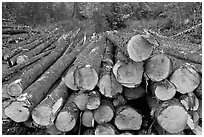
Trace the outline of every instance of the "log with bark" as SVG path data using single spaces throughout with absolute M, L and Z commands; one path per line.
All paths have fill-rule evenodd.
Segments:
M 107 97 L 112 98 L 116 96 L 117 96 L 118 93 L 122 93 L 122 86 L 116 79 L 112 71 L 112 70 L 114 63 L 114 48 L 113 44 L 109 41 L 107 39 L 106 46 L 106 47 L 103 60 L 102 63 L 102 68 L 98 84 L 99 90 L 101 94 Z
M 28 71 L 23 74 L 19 80 L 17 80 L 18 82 L 13 84 L 13 82 L 11 85 L 16 88 L 14 88 L 16 93 L 14 94 L 17 96 L 19 96 L 22 92 L 23 91 L 36 80 L 39 76 L 43 74 L 45 70 L 49 68 L 59 57 L 63 54 L 66 49 L 68 50 L 65 52 L 69 53 L 70 52 L 70 48 L 69 48 L 67 49 L 67 43 L 66 45 L 65 38 L 69 37 L 70 34 L 68 34 L 60 37 L 57 42 L 53 43 L 57 45 L 57 47 L 47 56 L 39 63 L 33 68 L 29 69 Z M 73 56 L 70 60 L 72 61 L 74 58 Z M 76 50 L 75 50 L 75 52 L 80 52 Z M 74 43 L 70 44 L 72 46 L 73 44 Z M 13 92 L 11 91 L 10 91 L 11 93 Z
M 82 51 L 77 57 L 77 58 L 73 64 L 73 71 L 71 71 L 68 73 L 67 74 L 66 82 L 65 82 L 67 86 L 71 88 L 70 85 L 74 85 L 71 87 L 75 87 L 76 84 L 77 89 L 86 90 L 93 90 L 97 84 L 98 82 L 99 71 L 101 66 L 101 62 L 103 58 L 103 56 L 105 49 L 105 36 L 103 33 L 102 35 L 98 40 L 94 41 L 91 42 L 87 47 L 87 48 Z M 71 81 L 69 80 L 70 78 L 74 80 L 75 81 Z
M 114 122 L 116 126 L 119 130 L 139 130 L 142 124 L 142 115 L 139 113 L 133 108 L 129 106 L 125 105 L 126 106 L 121 106 L 116 109 L 116 115 L 114 119 Z
M 78 93 L 76 93 L 74 100 L 74 102 L 81 111 L 85 111 L 86 110 L 86 106 L 88 101 L 89 96 L 87 95 L 89 94 L 82 91 Z
M 68 89 L 63 80 L 64 79 L 62 79 L 58 86 L 50 93 L 48 94 L 46 98 L 41 101 L 32 111 L 32 118 L 35 123 L 40 126 L 44 126 L 48 127 L 54 125 L 54 121 L 57 115 L 62 107 L 66 101 L 68 96 L 71 94 L 71 90 L 68 90 Z
M 27 120 L 30 115 L 30 110 L 31 112 L 33 108 L 38 105 L 46 95 L 51 87 L 66 69 L 74 60 L 76 55 L 79 54 L 82 49 L 86 47 L 86 45 L 84 46 L 76 47 L 71 53 L 67 52 L 70 50 L 66 49 L 68 50 L 45 72 L 31 85 L 15 100 L 17 101 L 12 102 L 10 106 L 8 106 L 5 110 L 6 115 L 16 122 L 22 122 Z
M 33 63 L 41 59 L 51 53 L 51 50 L 49 50 L 36 56 L 28 60 L 21 64 L 15 66 L 5 71 L 2 76 L 2 80 L 3 82 L 6 78 L 7 77 L 10 75 L 14 74 L 15 73 L 23 68 L 28 66 Z
M 35 48 L 34 49 L 27 52 L 19 56 L 18 56 L 16 60 L 17 64 L 20 64 L 27 60 L 28 60 L 33 57 L 37 55 L 42 52 L 42 51 L 53 43 L 58 39 L 58 36 L 55 36 L 51 38 L 46 41 Z

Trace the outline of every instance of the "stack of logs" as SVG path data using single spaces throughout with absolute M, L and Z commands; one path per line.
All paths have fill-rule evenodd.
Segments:
M 192 134 L 201 134 L 201 126 L 199 123 L 202 119 L 202 93 L 201 81 L 202 77 L 202 71 L 201 58 L 202 50 L 189 43 L 182 42 L 148 33 L 148 34 L 139 32 L 129 33 L 125 33 L 113 31 L 99 34 L 92 37 L 88 37 L 79 29 L 63 34 L 56 30 L 51 32 L 46 37 L 33 36 L 38 38 L 37 40 L 16 48 L 4 56 L 12 62 L 13 67 L 3 73 L 3 101 L 4 118 L 8 118 L 18 123 L 22 123 L 29 128 L 43 128 L 46 134 L 72 134 L 95 135 L 108 135 L 155 134 L 187 134 L 185 130 L 190 130 Z

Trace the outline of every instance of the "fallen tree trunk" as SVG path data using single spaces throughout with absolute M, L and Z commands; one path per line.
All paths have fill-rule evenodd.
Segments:
M 44 98 L 44 95 L 46 95 L 51 87 L 65 70 L 74 60 L 76 55 L 79 54 L 82 49 L 86 47 L 86 45 L 82 45 L 84 46 L 77 47 L 71 52 L 69 53 L 65 52 L 47 71 L 30 86 L 18 97 L 16 101 L 12 102 L 12 104 L 6 108 L 7 112 L 7 116 L 8 116 L 13 120 L 17 122 L 22 122 L 27 120 L 30 115 L 30 110 L 31 112 L 33 108 L 38 105 L 40 101 Z M 23 110 L 19 112 L 18 110 Z
M 175 86 L 178 92 L 180 92 L 182 94 L 193 92 L 199 85 L 201 80 L 201 78 L 195 69 L 191 66 L 187 64 L 186 64 L 182 66 L 176 70 L 174 72 L 171 76 L 170 78 L 170 82 L 172 82 Z
M 165 79 L 171 74 L 172 70 L 172 63 L 170 59 L 169 59 L 167 55 L 166 57 L 164 54 L 159 54 L 155 55 L 148 60 L 147 61 L 145 67 L 145 72 L 148 77 L 149 78 L 153 81 L 156 82 L 161 81 Z
M 69 96 L 71 91 L 69 90 L 68 89 L 64 83 L 63 79 L 59 84 L 52 92 L 48 94 L 46 98 L 41 101 L 32 111 L 32 118 L 35 123 L 40 126 L 44 126 L 48 127 L 54 125 L 54 121 L 58 113 L 66 101 L 67 97 Z
M 74 94 L 70 96 L 65 104 L 62 109 L 57 116 L 55 123 L 56 128 L 61 131 L 64 132 L 66 132 L 70 131 L 76 126 L 78 118 L 79 118 L 79 110 L 76 105 L 77 104 L 73 103 L 73 99 L 75 95 Z
M 59 57 L 63 54 L 67 47 L 67 44 L 65 42 L 65 38 L 69 36 L 68 35 L 64 35 L 55 43 L 53 43 L 57 45 L 57 46 L 53 51 L 40 62 L 34 67 L 35 68 L 30 69 L 22 75 L 18 83 L 12 84 L 12 86 L 15 86 L 17 90 L 15 92 L 16 96 L 19 96 L 22 92 L 23 91 L 36 80 L 39 76 L 43 74 L 45 70 L 51 66 Z M 67 53 L 71 52 L 70 51 L 68 47 Z M 74 43 L 70 44 L 73 45 L 73 44 Z M 72 59 L 74 58 L 73 56 Z M 11 90 L 10 92 L 12 92 Z
M 2 81 L 4 81 L 7 76 L 8 78 L 8 76 L 13 74 L 26 67 L 39 60 L 40 59 L 41 59 L 51 53 L 51 50 L 48 51 L 43 53 L 42 53 L 28 60 L 21 64 L 15 66 L 9 69 L 3 73 L 2 77 Z
M 29 59 L 35 56 L 40 53 L 46 48 L 56 41 L 58 38 L 58 36 L 55 36 L 51 38 L 46 41 L 38 46 L 32 50 L 20 55 L 20 56 L 17 57 L 17 64 L 20 64 Z
M 116 126 L 119 130 L 139 130 L 142 124 L 142 118 L 141 114 L 140 114 L 133 108 L 129 106 L 120 106 L 116 111 L 116 115 L 114 119 L 114 122 Z
M 109 42 L 111 41 L 107 41 L 106 43 L 106 47 L 103 60 L 102 63 L 102 67 L 100 76 L 98 84 L 99 90 L 104 96 L 111 98 L 115 97 L 118 93 L 122 93 L 122 86 L 116 79 L 112 71 L 112 68 L 114 64 L 113 59 L 114 51 L 114 47 L 112 43 Z
M 94 120 L 99 124 L 103 124 L 109 122 L 113 119 L 115 110 L 114 109 L 112 102 L 104 100 L 100 103 L 102 104 L 95 110 L 94 110 L 93 114 L 94 112 Z
M 96 85 L 97 85 L 98 81 L 98 77 L 102 59 L 105 48 L 105 37 L 103 34 L 99 40 L 91 42 L 86 49 L 83 50 L 77 57 L 77 58 L 73 64 L 74 64 L 74 69 L 73 76 L 74 80 L 74 85 L 76 85 L 78 89 L 85 90 L 93 90 Z M 68 86 L 73 84 L 69 84 L 70 81 L 67 81 L 66 84 Z M 72 74 L 71 76 L 68 77 L 72 77 Z M 69 75 L 69 74 L 70 73 L 66 74 Z

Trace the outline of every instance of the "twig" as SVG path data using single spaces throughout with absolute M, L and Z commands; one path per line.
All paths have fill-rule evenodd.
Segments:
M 170 38 L 177 37 L 175 36 L 184 35 L 182 34 L 188 33 L 194 29 L 195 29 L 200 26 L 202 26 L 202 23 L 198 24 L 197 25 L 192 27 L 189 29 L 183 31 L 179 33 L 172 36 L 170 36 Z

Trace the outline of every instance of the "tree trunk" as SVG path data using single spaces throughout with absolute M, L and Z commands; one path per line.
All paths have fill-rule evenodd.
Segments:
M 86 127 L 94 127 L 94 121 L 93 112 L 89 110 L 87 110 L 83 112 L 82 117 L 82 124 Z
M 99 92 L 100 91 L 97 91 L 93 90 L 95 91 L 90 91 L 88 95 L 89 95 L 88 100 L 86 106 L 87 109 L 90 110 L 94 110 L 98 108 L 100 106 L 101 102 L 101 96 Z
M 126 100 L 133 100 L 137 99 L 141 97 L 144 97 L 146 93 L 144 88 L 140 86 L 138 86 L 134 88 L 130 88 L 124 87 L 123 90 L 123 94 Z
M 95 135 L 116 135 L 117 133 L 116 128 L 115 130 L 114 126 L 109 123 L 105 123 L 107 124 L 101 124 L 97 125 L 97 126 L 95 130 Z

